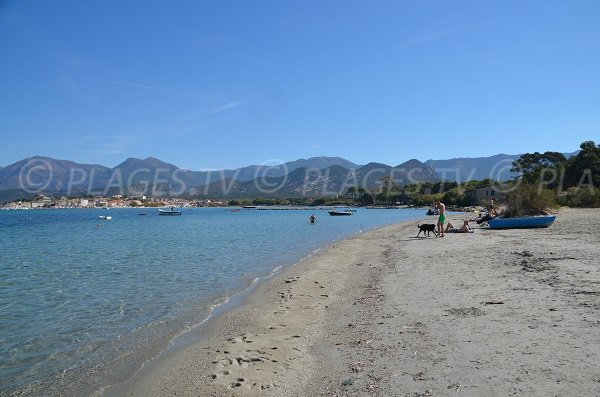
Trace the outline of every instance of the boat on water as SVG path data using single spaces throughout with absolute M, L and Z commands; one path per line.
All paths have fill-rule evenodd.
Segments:
M 341 210 L 336 209 L 327 212 L 332 216 L 346 216 L 353 215 L 354 212 L 356 212 L 356 210 L 347 209 L 345 210 Z
M 488 224 L 491 229 L 503 229 L 526 228 L 544 228 L 549 227 L 553 223 L 556 218 L 555 215 L 549 215 L 545 216 L 534 216 L 524 217 L 502 218 L 497 217 L 492 219 L 488 220 Z
M 112 216 L 111 216 L 102 215 L 98 217 L 102 220 L 112 220 Z
M 177 211 L 172 206 L 170 210 L 165 210 L 159 209 L 159 215 L 170 216 L 180 216 L 182 213 L 182 211 Z
M 426 215 L 430 216 L 435 215 L 439 215 L 439 211 L 437 209 L 431 210 L 433 209 L 429 209 L 426 213 Z
M 255 209 L 258 207 L 251 205 L 247 205 L 242 207 L 244 209 Z

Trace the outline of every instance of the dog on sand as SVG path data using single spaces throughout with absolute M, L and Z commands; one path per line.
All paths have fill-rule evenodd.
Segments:
M 433 232 L 436 237 L 438 234 L 436 230 L 436 225 L 434 224 L 424 224 L 422 225 L 418 225 L 419 231 L 417 235 L 418 238 L 421 232 L 423 232 L 425 236 L 426 232 L 427 233 L 427 237 L 430 237 L 430 233 Z

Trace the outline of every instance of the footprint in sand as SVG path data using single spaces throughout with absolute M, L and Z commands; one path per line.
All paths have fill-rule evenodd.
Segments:
M 227 341 L 233 344 L 238 343 L 252 343 L 252 341 L 247 334 L 244 334 L 238 337 L 234 337 L 227 339 Z
M 212 364 L 219 364 L 219 365 L 224 367 L 229 366 L 233 363 L 232 360 L 231 360 L 227 358 L 221 358 L 212 362 L 214 363 Z
M 243 385 L 246 381 L 246 379 L 242 377 L 238 378 L 237 377 L 236 381 L 231 384 L 231 388 L 235 388 L 243 386 Z

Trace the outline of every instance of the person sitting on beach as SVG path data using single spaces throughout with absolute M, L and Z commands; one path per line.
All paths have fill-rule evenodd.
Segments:
M 445 231 L 445 232 L 454 233 L 467 233 L 472 232 L 472 229 L 469 227 L 468 220 L 465 220 L 462 227 L 458 228 L 455 228 L 449 221 Z
M 489 220 L 494 218 L 495 217 L 488 212 L 484 212 L 486 213 L 480 213 L 477 218 L 471 220 L 472 222 L 476 222 L 477 224 L 481 224 L 488 221 Z

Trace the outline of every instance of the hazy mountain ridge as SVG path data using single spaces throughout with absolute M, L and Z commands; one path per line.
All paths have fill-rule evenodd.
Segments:
M 470 158 L 466 157 L 443 160 L 426 160 L 425 164 L 434 169 L 439 176 L 446 180 L 465 182 L 471 180 L 482 180 L 488 178 L 499 180 L 506 180 L 511 179 L 516 175 L 509 172 L 512 166 L 512 162 L 518 159 L 522 155 L 499 154 L 487 157 L 478 157 Z
M 21 160 L 13 164 L 0 169 L 0 189 L 3 190 L 27 188 L 24 190 L 32 190 L 43 187 L 43 190 L 57 191 L 66 188 L 69 182 L 77 184 L 79 174 L 85 173 L 89 175 L 97 175 L 100 179 L 109 173 L 111 169 L 100 165 L 82 164 L 67 160 L 59 160 L 47 157 L 39 156 L 34 156 L 29 158 Z M 52 178 L 48 178 L 51 169 Z M 72 171 L 76 169 L 81 171 Z
M 361 166 L 340 157 L 329 157 L 322 156 L 306 159 L 302 158 L 297 160 L 288 162 L 278 165 L 252 165 L 232 170 L 216 171 L 222 173 L 225 177 L 241 181 L 250 181 L 262 175 L 267 175 L 271 177 L 281 177 L 299 168 L 324 169 L 336 165 L 349 169 L 354 169 Z
M 383 187 L 383 178 L 390 177 L 398 184 L 439 180 L 433 170 L 417 160 L 394 167 L 379 163 L 371 163 L 355 169 L 349 169 L 339 165 L 333 165 L 323 169 L 299 167 L 285 175 L 276 177 L 268 176 L 247 181 L 242 181 L 229 179 L 217 181 L 194 190 L 192 195 L 202 197 L 228 197 L 232 198 L 255 197 L 310 197 L 343 195 L 352 187 L 361 187 L 370 191 L 380 191 Z
M 114 194 L 127 188 L 126 195 L 187 195 L 196 193 L 208 196 L 223 196 L 228 194 L 265 195 L 295 195 L 339 192 L 346 186 L 360 186 L 372 189 L 381 184 L 380 178 L 391 176 L 399 183 L 410 182 L 408 173 L 420 180 L 438 180 L 433 170 L 417 160 L 412 160 L 395 167 L 379 163 L 371 163 L 361 166 L 339 157 L 318 157 L 297 160 L 274 166 L 260 166 L 254 165 L 233 170 L 201 171 L 189 171 L 152 157 L 143 159 L 129 158 L 112 168 L 38 156 L 34 156 L 20 161 L 0 170 L 0 190 L 11 196 L 25 197 L 40 192 L 73 195 L 96 194 Z M 276 193 L 272 186 L 278 187 Z
M 39 192 L 74 195 L 115 193 L 120 192 L 131 195 L 186 195 L 195 194 L 208 197 L 233 195 L 246 197 L 266 195 L 286 196 L 329 194 L 342 194 L 347 187 L 355 186 L 373 190 L 381 189 L 383 178 L 389 177 L 399 185 L 418 182 L 446 180 L 464 181 L 490 178 L 504 180 L 514 177 L 510 172 L 511 165 L 520 155 L 498 154 L 490 157 L 459 158 L 443 160 L 428 160 L 424 163 L 416 159 L 412 159 L 393 167 L 386 164 L 373 162 L 361 166 L 340 157 L 316 157 L 292 161 L 279 165 L 252 165 L 233 170 L 195 171 L 186 170 L 153 157 L 141 159 L 131 157 L 112 168 L 94 164 L 82 164 L 40 156 L 34 156 L 0 168 L 0 197 L 7 201 L 11 197 L 27 197 Z M 567 158 L 578 153 L 564 153 Z
M 520 158 L 523 154 L 517 154 L 513 155 L 507 154 L 498 154 L 493 156 L 483 157 L 465 157 L 442 160 L 426 160 L 425 164 L 434 169 L 440 178 L 449 181 L 466 182 L 470 180 L 483 180 L 489 178 L 502 181 L 512 179 L 518 175 L 515 173 L 511 173 L 512 162 Z M 580 150 L 569 153 L 562 153 L 568 158 L 578 154 Z

